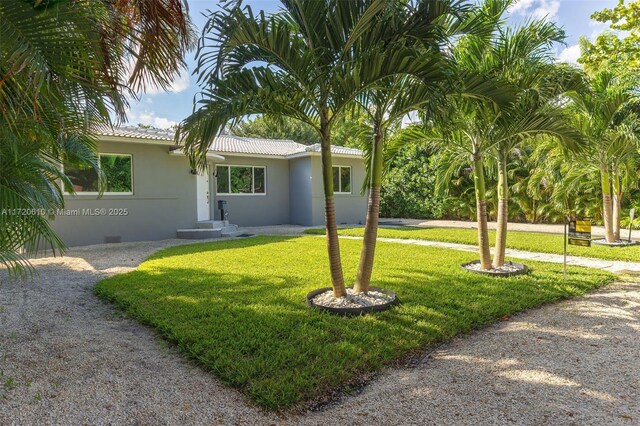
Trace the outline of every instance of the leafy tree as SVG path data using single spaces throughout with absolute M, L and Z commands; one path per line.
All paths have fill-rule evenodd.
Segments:
M 393 159 L 388 171 L 385 175 L 382 187 L 380 207 L 381 217 L 414 218 L 432 219 L 442 217 L 444 213 L 444 198 L 435 191 L 436 168 L 437 157 L 433 155 L 430 149 L 424 146 L 414 145 L 403 148 Z
M 272 139 L 289 139 L 305 145 L 311 145 L 319 142 L 320 140 L 317 132 L 310 126 L 301 121 L 285 117 L 273 117 L 261 115 L 251 119 L 240 121 L 229 129 L 229 133 L 239 136 Z
M 0 215 L 0 263 L 7 265 L 12 272 L 24 272 L 29 265 L 21 251 L 31 254 L 39 248 L 49 246 L 56 252 L 64 246 L 52 230 L 46 216 L 13 214 L 22 210 L 45 212 L 64 205 L 60 181 L 70 192 L 73 188 L 58 169 L 61 162 L 70 161 L 97 167 L 96 146 L 91 134 L 92 127 L 111 125 L 111 113 L 123 120 L 127 104 L 127 96 L 151 84 L 166 88 L 184 66 L 183 55 L 192 43 L 192 33 L 188 16 L 180 1 L 144 1 L 118 2 L 108 1 L 78 2 L 66 0 L 0 1 L 0 131 L 2 141 L 0 147 L 0 210 L 10 213 Z
M 607 8 L 592 15 L 592 19 L 602 23 L 611 22 L 610 27 L 613 31 L 608 31 L 599 35 L 594 43 L 583 37 L 580 41 L 582 55 L 578 62 L 584 64 L 586 72 L 593 73 L 603 69 L 608 69 L 619 76 L 637 81 L 637 74 L 640 69 L 640 1 L 632 0 L 625 4 L 624 0 L 619 0 L 618 5 L 611 9 Z

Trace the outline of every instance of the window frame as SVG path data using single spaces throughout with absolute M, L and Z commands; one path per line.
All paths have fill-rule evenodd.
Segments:
M 332 175 L 334 167 L 339 169 L 338 175 L 339 177 L 338 186 L 339 186 L 338 190 L 334 189 L 334 194 L 341 195 L 353 195 L 353 185 L 352 170 L 352 166 L 336 165 L 332 165 Z M 342 171 L 343 167 L 349 169 L 349 184 L 350 192 L 341 192 L 342 186 Z
M 134 195 L 134 173 L 133 158 L 133 154 L 127 153 L 121 153 L 99 152 L 98 155 L 98 165 L 101 170 L 101 156 L 107 156 L 128 157 L 132 160 L 130 162 L 131 174 L 131 192 L 103 192 L 102 195 L 123 196 L 130 196 Z M 73 193 L 68 192 L 65 190 L 63 195 L 78 196 L 96 196 L 101 194 L 96 191 L 77 191 Z M 64 173 L 64 164 L 62 164 L 62 169 Z
M 215 185 L 215 195 L 228 196 L 267 196 L 267 166 L 248 165 L 232 164 L 215 164 L 215 176 L 216 180 Z M 232 189 L 231 184 L 231 173 L 230 169 L 233 167 L 244 168 L 252 168 L 252 193 L 236 193 L 230 192 L 226 193 L 218 192 L 218 167 L 224 167 L 228 168 L 227 178 L 229 191 L 233 190 Z M 260 193 L 255 193 L 255 169 L 263 169 L 264 173 L 264 192 Z

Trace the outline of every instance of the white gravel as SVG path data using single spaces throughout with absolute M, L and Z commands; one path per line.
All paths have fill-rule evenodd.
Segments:
M 635 245 L 639 244 L 637 241 L 633 240 L 630 241 L 626 240 L 617 240 L 611 243 L 607 242 L 606 239 L 593 239 L 595 240 L 591 240 L 592 244 L 607 246 L 612 247 L 626 247 Z
M 153 331 L 122 316 L 110 305 L 93 296 L 92 286 L 101 277 L 130 270 L 157 249 L 191 241 L 168 241 L 95 246 L 71 250 L 67 257 L 34 260 L 39 276 L 34 282 L 0 283 L 0 425 L 152 424 L 157 425 L 205 424 L 248 425 L 422 425 L 453 424 L 486 425 L 495 424 L 640 425 L 640 284 L 617 284 L 583 297 L 529 312 L 441 346 L 415 368 L 397 367 L 387 369 L 356 395 L 344 397 L 319 411 L 299 415 L 266 413 L 250 404 L 243 395 L 219 383 L 216 378 L 185 358 L 154 335 Z
M 393 297 L 378 291 L 371 290 L 367 294 L 361 293 L 355 293 L 352 288 L 347 288 L 347 295 L 343 297 L 335 297 L 332 290 L 316 295 L 312 300 L 314 304 L 325 307 L 338 308 L 358 308 L 383 305 L 392 301 Z
M 507 263 L 499 267 L 493 267 L 490 269 L 484 269 L 480 263 L 475 263 L 470 263 L 464 266 L 467 270 L 478 271 L 498 273 L 511 273 L 516 272 L 521 270 L 522 268 L 518 266 L 513 264 Z

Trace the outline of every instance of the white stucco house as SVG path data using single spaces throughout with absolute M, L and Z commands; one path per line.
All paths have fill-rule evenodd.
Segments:
M 175 144 L 173 131 L 125 127 L 97 132 L 100 165 L 107 179 L 107 189 L 100 198 L 97 192 L 98 183 L 96 171 L 65 167 L 65 172 L 71 177 L 76 193 L 65 195 L 65 209 L 57 213 L 52 223 L 54 229 L 68 246 L 113 242 L 152 240 L 171 238 L 207 238 L 224 234 L 233 235 L 237 232 L 234 225 L 251 226 L 294 224 L 307 226 L 324 224 L 324 199 L 319 145 L 306 146 L 290 140 L 275 140 L 248 138 L 227 135 L 216 138 L 209 147 L 207 171 L 199 174 L 191 170 L 188 159 Z M 362 152 L 356 149 L 333 146 L 332 150 L 337 218 L 338 223 L 358 224 L 364 222 L 367 204 L 366 197 L 361 192 L 365 171 Z M 220 200 L 225 204 L 225 211 L 218 210 Z

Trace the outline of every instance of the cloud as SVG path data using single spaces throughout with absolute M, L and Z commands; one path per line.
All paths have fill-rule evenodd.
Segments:
M 520 0 L 514 4 L 508 9 L 511 14 L 521 15 L 536 18 L 548 17 L 550 20 L 556 17 L 560 7 L 560 0 Z
M 580 46 L 577 44 L 568 46 L 559 53 L 557 58 L 558 62 L 564 62 L 572 64 L 577 64 L 577 61 L 581 54 Z
M 131 125 L 135 126 L 139 124 L 149 125 L 155 127 L 155 128 L 166 129 L 178 124 L 177 122 L 164 117 L 157 116 L 154 112 L 145 110 L 145 111 L 138 112 L 133 110 L 129 110 L 127 114 L 127 122 Z

